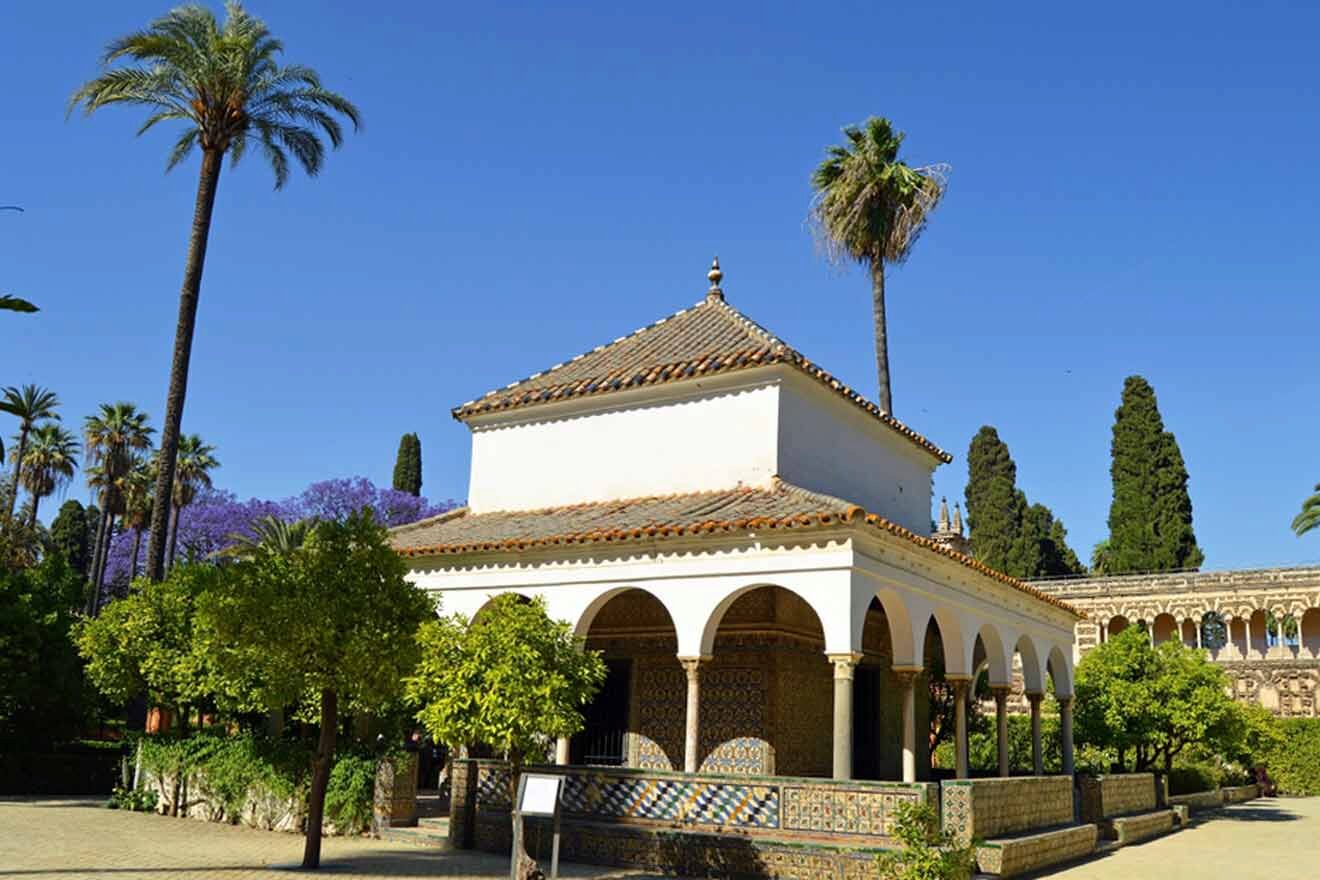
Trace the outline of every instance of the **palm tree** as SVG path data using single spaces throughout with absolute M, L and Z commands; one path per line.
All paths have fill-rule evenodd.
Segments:
M 147 572 L 154 581 L 163 577 L 166 533 L 199 294 L 213 208 L 224 155 L 229 154 L 233 165 L 245 154 L 251 139 L 272 167 L 277 190 L 289 179 L 289 155 L 312 177 L 322 169 L 325 150 L 322 135 L 337 149 L 344 136 L 336 114 L 360 128 L 360 113 L 350 101 L 324 87 L 317 72 L 307 66 L 278 64 L 283 47 L 262 22 L 232 0 L 226 4 L 226 20 L 222 26 L 210 10 L 198 5 L 183 6 L 152 22 L 147 28 L 112 41 L 104 54 L 102 74 L 79 88 L 70 99 L 70 112 L 80 105 L 87 114 L 113 104 L 139 105 L 150 111 L 138 134 L 165 120 L 185 123 L 166 164 L 169 170 L 198 148 L 201 152 L 201 168 L 181 293 L 154 500 Z M 304 854 L 310 868 L 319 862 L 319 846 Z
M 99 607 L 100 590 L 116 517 L 124 511 L 124 483 L 133 468 L 137 453 L 150 448 L 150 439 L 153 429 L 149 427 L 147 415 L 127 401 L 113 404 L 102 404 L 95 415 L 87 417 L 83 426 L 88 465 L 87 472 L 89 485 L 98 492 L 102 514 L 98 531 L 92 573 L 92 592 L 90 612 L 94 617 Z
M 22 473 L 23 487 L 30 493 L 29 526 L 36 526 L 38 502 L 71 482 L 77 467 L 78 442 L 74 434 L 55 422 L 48 422 L 37 426 L 31 432 L 25 457 L 26 469 Z
M 1292 520 L 1291 527 L 1296 534 L 1300 536 L 1314 529 L 1320 528 L 1320 484 L 1316 484 L 1315 493 L 1303 501 L 1301 512 Z
M 132 529 L 134 533 L 134 540 L 128 573 L 130 581 L 137 576 L 142 533 L 150 524 L 152 505 L 152 492 L 154 481 L 155 465 L 153 460 L 143 456 L 136 456 L 129 472 L 124 481 L 124 504 L 123 523 L 125 528 Z
M 16 448 L 10 452 L 14 465 L 11 489 L 7 503 L 5 518 L 6 523 L 12 519 L 22 479 L 22 471 L 27 449 L 28 437 L 37 422 L 45 420 L 59 421 L 58 408 L 60 404 L 58 397 L 54 392 L 29 383 L 21 388 L 9 387 L 0 390 L 0 411 L 17 417 L 20 422 Z
M 179 520 L 182 509 L 191 504 L 200 488 L 211 487 L 212 483 L 209 471 L 220 466 L 219 461 L 214 457 L 215 447 L 204 443 L 197 434 L 180 436 L 178 447 L 178 455 L 171 511 L 167 569 L 173 566 L 178 537 Z
M 290 556 L 305 544 L 315 522 L 311 519 L 300 520 L 291 523 L 274 516 L 267 515 L 252 522 L 250 526 L 253 534 L 232 533 L 229 537 L 233 543 L 218 553 L 221 557 L 241 560 L 254 558 L 260 550 L 282 556 Z
M 885 265 L 903 263 L 944 193 L 948 166 L 936 165 L 913 168 L 897 157 L 904 134 L 895 130 L 887 119 L 871 117 L 862 125 L 843 128 L 848 144 L 828 147 L 827 157 L 814 172 L 811 181 L 816 191 L 811 214 L 818 241 L 833 261 L 867 263 L 872 277 L 872 305 L 879 390 L 880 409 L 892 414 L 892 404 L 885 306 Z

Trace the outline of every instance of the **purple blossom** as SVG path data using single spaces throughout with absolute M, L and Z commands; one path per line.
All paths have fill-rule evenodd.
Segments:
M 392 489 L 377 487 L 363 476 L 327 480 L 315 483 L 296 496 L 279 501 L 252 499 L 241 501 L 231 492 L 214 489 L 200 490 L 193 503 L 181 510 L 176 560 L 204 560 L 233 543 L 233 535 L 252 535 L 252 522 L 271 515 L 290 522 L 308 518 L 340 520 L 365 507 L 372 509 L 379 520 L 388 526 L 398 526 L 443 513 L 457 505 L 452 500 L 439 504 Z M 106 584 L 127 583 L 135 538 L 133 531 L 121 531 L 113 538 L 107 561 Z M 145 571 L 149 531 L 143 530 L 138 558 L 137 575 Z

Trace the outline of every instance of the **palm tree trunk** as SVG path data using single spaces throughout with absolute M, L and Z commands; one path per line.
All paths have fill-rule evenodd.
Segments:
M 190 359 L 201 283 L 215 198 L 223 159 L 223 152 L 209 147 L 203 153 L 185 273 L 181 289 L 172 364 L 160 442 L 159 466 L 155 487 L 146 572 L 152 581 L 160 581 L 164 575 L 165 547 L 176 467 L 178 439 L 185 400 Z
M 137 576 L 137 563 L 138 563 L 142 531 L 140 528 L 135 528 L 134 541 L 129 572 L 130 581 Z
M 167 560 L 165 566 L 166 573 L 173 568 L 177 544 L 179 523 L 181 507 L 176 505 L 171 511 L 170 522 L 170 536 L 167 553 Z
M 33 492 L 32 501 L 32 506 L 30 512 L 28 525 L 31 527 L 35 527 L 37 520 L 37 514 L 39 502 L 42 495 Z
M 11 522 L 20 490 L 21 469 L 25 454 L 28 431 L 26 423 L 21 423 L 15 454 L 15 463 L 5 522 Z
M 97 581 L 97 576 L 107 540 L 107 527 L 108 511 L 103 507 L 98 525 L 96 544 L 91 566 L 88 572 L 88 580 L 91 587 L 91 593 L 88 604 L 88 613 L 90 617 L 95 617 L 99 609 L 99 585 Z M 103 504 L 107 503 L 103 498 Z
M 302 864 L 303 869 L 314 869 L 319 868 L 325 796 L 335 749 L 338 722 L 337 711 L 337 691 L 324 688 L 321 692 L 320 721 L 320 734 L 316 753 L 313 764 L 313 776 L 308 801 L 308 812 L 304 854 Z
M 100 562 L 95 581 L 98 606 L 104 581 L 104 577 L 108 564 L 108 556 L 113 540 L 116 515 L 112 513 L 108 517 L 108 522 Z
M 892 404 L 886 318 L 884 260 L 878 257 L 873 259 L 871 265 L 873 304 L 873 319 L 879 394 L 879 404 L 882 411 L 892 414 Z

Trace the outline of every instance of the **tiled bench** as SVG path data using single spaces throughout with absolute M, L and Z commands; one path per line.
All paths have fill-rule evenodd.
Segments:
M 1259 786 L 1254 784 L 1244 786 L 1228 787 L 1221 789 L 1224 804 L 1231 804 L 1238 803 L 1253 799 L 1259 796 L 1260 790 Z
M 1003 877 L 1009 877 L 1084 857 L 1095 851 L 1099 830 L 1093 823 L 986 841 L 976 849 L 977 868 L 983 872 Z
M 1153 812 L 1119 817 L 1106 821 L 1103 831 L 1105 837 L 1116 840 L 1120 847 L 1170 832 L 1174 829 L 1174 811 L 1165 809 Z
M 1170 806 L 1186 806 L 1193 812 L 1211 809 L 1217 809 L 1223 805 L 1223 797 L 1219 789 L 1205 791 L 1189 794 L 1172 796 L 1167 799 Z

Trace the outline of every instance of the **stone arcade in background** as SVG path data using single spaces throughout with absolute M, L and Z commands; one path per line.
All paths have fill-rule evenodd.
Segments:
M 1236 700 L 1258 703 L 1281 717 L 1316 717 L 1316 689 L 1320 681 L 1320 566 L 1209 572 L 1174 572 L 1034 582 L 1036 587 L 1070 603 L 1087 616 L 1076 625 L 1077 647 L 1080 656 L 1132 624 L 1144 626 L 1155 644 L 1177 638 L 1189 647 L 1201 649 L 1229 675 Z
M 929 680 L 940 674 L 956 694 L 958 777 L 966 777 L 966 694 L 974 672 L 984 666 L 998 698 L 1001 775 L 1008 775 L 1005 703 L 1016 663 L 1037 714 L 1049 678 L 1060 704 L 1065 772 L 1072 770 L 1073 627 L 1079 615 L 1063 602 L 985 566 L 931 536 L 931 474 L 951 457 L 726 303 L 717 263 L 703 301 L 639 331 L 454 409 L 473 434 L 469 506 L 393 531 L 393 544 L 409 559 L 414 582 L 435 595 L 444 611 L 477 615 L 493 595 L 543 595 L 552 618 L 567 620 L 608 661 L 608 680 L 586 713 L 586 731 L 557 747 L 557 764 L 568 765 L 569 818 L 628 820 L 616 828 L 566 831 L 566 855 L 664 867 L 665 834 L 692 833 L 680 850 L 733 859 L 728 847 L 751 848 L 754 872 L 797 877 L 831 852 L 888 846 L 892 809 L 903 800 L 939 802 L 928 768 Z M 466 762 L 454 772 L 455 803 L 476 804 L 468 820 L 455 819 L 454 837 L 481 846 L 501 846 L 498 821 L 483 831 L 481 816 L 499 812 L 499 766 Z M 1031 798 L 1029 778 L 1015 794 Z M 1036 774 L 1042 774 L 1037 723 Z

